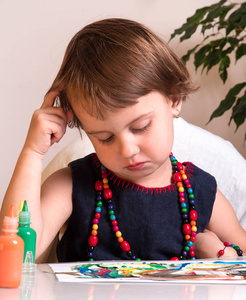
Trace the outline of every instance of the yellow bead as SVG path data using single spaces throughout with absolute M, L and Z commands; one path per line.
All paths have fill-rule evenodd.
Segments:
M 92 229 L 97 230 L 98 229 L 98 225 L 97 224 L 93 224 Z
M 182 176 L 183 181 L 184 180 L 188 178 L 187 177 L 184 173 Z
M 195 232 L 197 231 L 197 227 L 196 226 L 192 226 L 191 230 Z
M 116 237 L 121 237 L 122 235 L 123 234 L 119 231 L 118 231 L 115 233 Z
M 108 179 L 107 178 L 103 178 L 103 180 L 102 180 L 104 184 L 107 184 L 108 183 Z
M 180 192 L 184 192 L 184 188 L 183 187 L 179 187 L 178 190 Z

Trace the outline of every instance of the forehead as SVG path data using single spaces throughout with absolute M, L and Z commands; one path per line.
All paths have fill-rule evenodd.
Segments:
M 72 108 L 77 117 L 82 125 L 82 126 L 85 131 L 100 127 L 104 128 L 109 127 L 114 127 L 120 126 L 124 124 L 128 124 L 140 118 L 153 112 L 168 110 L 169 105 L 167 99 L 161 94 L 157 92 L 153 92 L 148 94 L 137 99 L 136 103 L 126 107 L 122 108 L 115 108 L 114 110 L 104 109 L 103 114 L 104 118 L 101 118 L 94 114 L 90 113 L 85 105 L 80 102 L 73 101 L 71 102 Z

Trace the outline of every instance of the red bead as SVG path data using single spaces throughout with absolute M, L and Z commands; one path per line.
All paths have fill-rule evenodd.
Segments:
M 190 252 L 189 250 L 189 253 L 191 257 L 195 257 L 195 253 L 192 249 Z
M 179 171 L 182 170 L 183 170 L 183 166 L 182 163 L 178 162 L 177 165 L 177 167 Z
M 219 257 L 224 255 L 224 250 L 220 250 L 218 253 L 219 255 Z
M 190 240 L 193 242 L 195 242 L 196 238 L 195 236 L 191 236 Z
M 112 197 L 112 193 L 111 189 L 108 188 L 103 191 L 103 195 L 105 199 L 111 199 Z
M 186 235 L 191 233 L 191 228 L 190 224 L 183 224 L 182 229 L 183 229 L 183 233 Z
M 191 210 L 189 214 L 190 220 L 192 220 L 196 221 L 197 219 L 197 212 L 195 210 Z
M 98 191 L 102 191 L 103 189 L 103 182 L 99 180 L 97 182 L 96 180 L 95 186 L 95 190 Z
M 185 202 L 185 198 L 184 197 L 180 197 L 179 200 L 180 204 L 181 203 Z
M 96 214 L 95 212 L 95 218 L 98 219 L 101 217 L 101 214 L 97 212 Z
M 130 250 L 130 246 L 128 242 L 126 241 L 124 241 L 120 243 L 120 246 L 121 248 L 124 252 L 128 252 Z
M 117 220 L 113 220 L 111 224 L 114 226 L 118 225 L 117 224 Z
M 176 261 L 180 260 L 179 259 L 178 257 L 173 257 L 169 260 Z
M 175 183 L 180 182 L 182 182 L 182 177 L 180 173 L 178 172 L 176 172 L 173 176 L 173 178 L 175 182 Z
M 88 241 L 88 245 L 92 247 L 96 246 L 98 241 L 98 240 L 97 236 L 90 236 Z

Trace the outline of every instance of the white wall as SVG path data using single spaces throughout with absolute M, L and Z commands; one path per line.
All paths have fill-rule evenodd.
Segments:
M 195 9 L 217 2 L 210 0 L 178 0 L 174 1 L 156 0 L 92 0 L 88 1 L 82 0 L 44 0 L 40 1 L 26 0 L 20 1 L 0 0 L 0 35 L 1 39 L 0 54 L 1 109 L 0 114 L 1 127 L 0 132 L 1 145 L 0 150 L 0 203 L 1 203 L 20 151 L 23 145 L 33 111 L 41 105 L 44 95 L 51 84 L 58 70 L 66 47 L 73 35 L 87 23 L 106 17 L 119 17 L 132 18 L 145 24 L 168 40 L 174 29 L 182 25 L 188 16 L 194 13 Z M 189 67 L 194 79 L 202 85 L 200 91 L 195 94 L 184 104 L 182 116 L 188 121 L 205 128 L 231 141 L 241 154 L 246 158 L 246 147 L 243 143 L 245 128 L 234 134 L 235 126 L 227 127 L 229 114 L 212 122 L 207 126 L 205 125 L 211 113 L 218 105 L 219 101 L 226 94 L 226 87 L 222 84 L 217 75 L 217 70 L 212 70 L 209 76 L 194 73 L 194 67 L 189 63 Z M 44 167 L 58 151 L 79 135 L 76 130 L 68 130 L 68 133 L 59 144 L 54 145 L 45 158 Z M 229 75 L 228 83 L 233 83 L 239 80 L 245 80 L 245 69 L 242 61 L 235 72 Z M 171 45 L 179 55 L 183 55 L 188 47 L 195 45 L 196 41 L 180 44 L 176 38 Z M 196 39 L 200 40 L 198 34 Z

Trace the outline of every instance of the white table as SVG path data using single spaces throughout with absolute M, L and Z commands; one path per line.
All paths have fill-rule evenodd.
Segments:
M 59 282 L 47 264 L 36 265 L 35 276 L 28 278 L 31 276 L 22 276 L 22 283 L 20 287 L 16 289 L 0 289 L 0 300 L 38 300 L 46 300 L 54 299 L 61 300 L 79 299 L 92 300 L 132 300 L 130 299 L 153 300 L 163 299 L 172 300 L 178 300 L 182 299 L 187 300 L 234 300 L 246 300 L 246 285 L 234 285 L 200 284 L 181 284 L 153 283 L 86 283 L 75 283 Z

